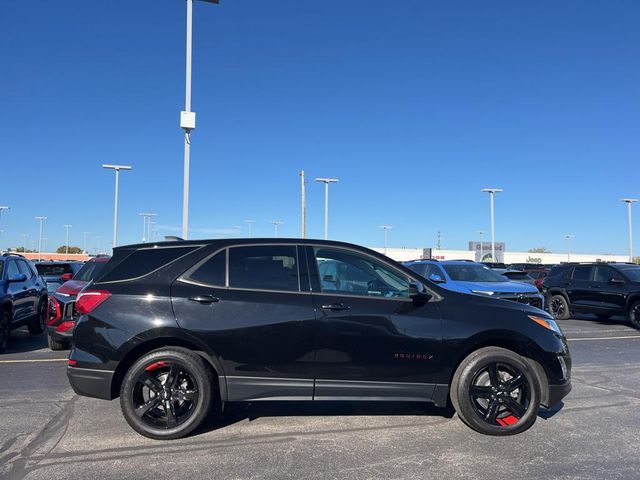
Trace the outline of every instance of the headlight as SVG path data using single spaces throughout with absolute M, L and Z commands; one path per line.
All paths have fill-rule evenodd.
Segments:
M 528 319 L 529 318 L 540 325 L 560 335 L 564 335 L 562 331 L 558 325 L 554 320 L 550 318 L 531 315 L 528 315 Z
M 491 291 L 475 290 L 471 290 L 472 293 L 486 295 L 490 296 L 495 294 L 495 292 Z

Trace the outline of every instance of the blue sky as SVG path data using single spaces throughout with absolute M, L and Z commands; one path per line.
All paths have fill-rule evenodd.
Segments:
M 199 120 L 192 136 L 191 238 L 231 235 L 232 227 L 255 218 L 254 235 L 272 236 L 271 220 L 282 220 L 281 236 L 299 236 L 299 170 L 304 168 L 310 180 L 319 175 L 341 179 L 330 191 L 330 237 L 372 246 L 383 244 L 380 224 L 391 224 L 390 246 L 433 246 L 441 230 L 443 247 L 465 249 L 477 230 L 489 230 L 489 200 L 481 187 L 502 187 L 505 192 L 496 197 L 496 237 L 514 251 L 543 245 L 554 251 L 565 251 L 564 233 L 574 234 L 573 249 L 578 252 L 626 253 L 626 210 L 619 197 L 640 196 L 638 153 L 640 149 L 640 29 L 640 3 L 576 0 L 526 2 L 334 0 L 222 0 L 219 6 L 197 1 L 194 20 L 193 108 Z M 112 237 L 113 173 L 100 168 L 102 163 L 132 164 L 135 170 L 121 174 L 120 244 L 140 241 L 142 231 L 141 211 L 157 212 L 161 233 L 177 234 L 181 223 L 183 146 L 178 113 L 184 106 L 184 0 L 0 2 L 0 99 L 0 160 L 5 179 L 0 190 L 0 204 L 12 207 L 1 218 L 0 248 L 21 245 L 21 233 L 37 238 L 36 214 L 49 216 L 44 229 L 48 246 L 64 244 L 64 224 L 72 224 L 71 244 L 82 245 L 80 231 L 90 231 L 89 247 L 94 249 L 99 235 L 104 246 Z M 323 187 L 311 181 L 307 188 L 309 236 L 323 236 Z

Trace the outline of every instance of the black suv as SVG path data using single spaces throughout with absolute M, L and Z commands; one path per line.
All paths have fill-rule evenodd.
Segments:
M 211 411 L 221 412 L 225 403 L 272 400 L 321 401 L 401 401 L 430 402 L 442 408 L 450 402 L 466 425 L 484 434 L 507 435 L 523 432 L 535 422 L 540 406 L 551 407 L 569 393 L 571 360 L 566 340 L 551 315 L 526 305 L 448 291 L 385 256 L 364 248 L 340 242 L 291 239 L 237 239 L 170 242 L 119 247 L 97 278 L 80 293 L 75 306 L 79 313 L 67 370 L 71 385 L 78 394 L 106 399 L 120 398 L 122 412 L 133 430 L 155 439 L 180 438 L 195 429 Z
M 11 330 L 26 325 L 30 333 L 38 334 L 43 333 L 47 314 L 47 289 L 44 280 L 40 277 L 33 264 L 20 255 L 16 254 L 5 253 L 0 258 L 0 353 L 6 349 L 10 335 Z
M 627 263 L 599 263 L 565 264 L 553 267 L 542 283 L 542 290 L 546 297 L 549 310 L 557 319 L 569 319 L 571 312 L 595 314 L 600 320 L 606 320 L 615 315 L 625 315 L 633 327 L 640 329 L 640 266 Z

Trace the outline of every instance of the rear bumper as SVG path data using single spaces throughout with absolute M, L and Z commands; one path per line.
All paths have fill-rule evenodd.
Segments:
M 63 332 L 56 331 L 57 326 L 48 326 L 47 331 L 48 335 L 53 339 L 60 342 L 71 342 L 73 338 L 73 333 L 74 329 L 73 327 Z
M 549 385 L 548 390 L 548 405 L 543 405 L 548 408 L 549 408 L 561 401 L 565 397 L 569 394 L 572 388 L 571 380 L 567 380 L 567 382 L 563 384 L 555 385 Z
M 75 392 L 79 395 L 109 400 L 112 400 L 111 389 L 112 378 L 114 373 L 113 371 L 90 369 L 67 366 L 67 373 L 69 382 Z

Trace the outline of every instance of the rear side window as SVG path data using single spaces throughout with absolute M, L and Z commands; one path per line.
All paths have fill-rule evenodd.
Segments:
M 184 247 L 152 248 L 140 249 L 135 251 L 102 277 L 97 279 L 100 283 L 129 280 L 135 279 L 146 275 L 201 247 L 197 246 L 186 246 Z
M 218 253 L 209 259 L 204 263 L 193 273 L 188 278 L 199 283 L 215 286 L 225 286 L 226 278 L 225 280 L 226 266 L 226 250 Z
M 265 245 L 267 246 L 236 247 L 228 249 L 229 261 L 229 287 L 267 290 L 290 291 L 299 291 L 297 251 L 295 246 Z
M 580 281 L 590 281 L 592 277 L 593 266 L 576 266 L 574 269 L 572 279 Z
M 105 261 L 89 261 L 74 275 L 73 279 L 76 280 L 88 282 L 94 279 L 98 274 L 103 269 L 107 262 Z

